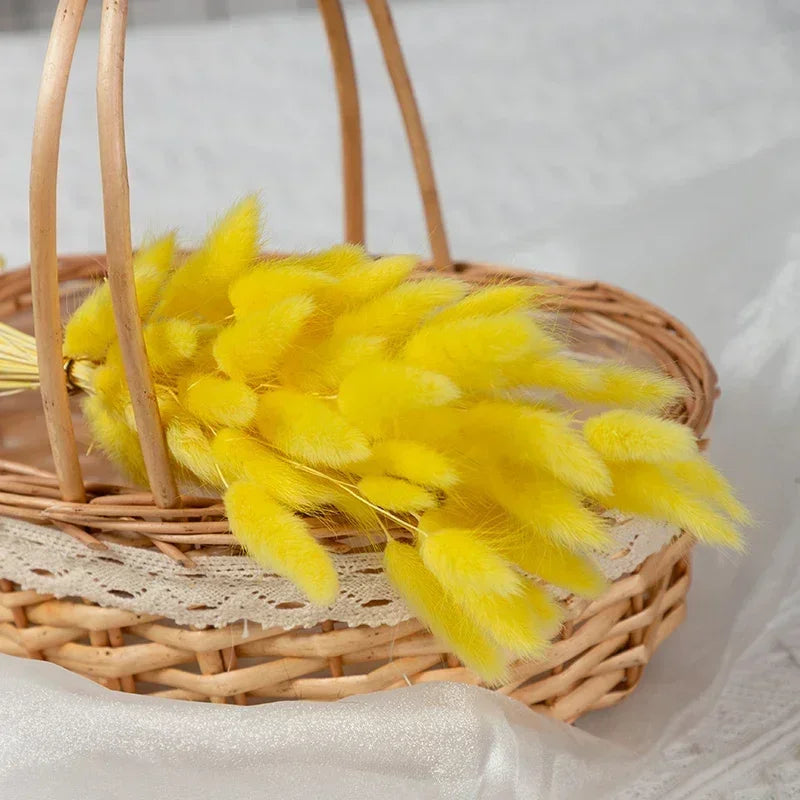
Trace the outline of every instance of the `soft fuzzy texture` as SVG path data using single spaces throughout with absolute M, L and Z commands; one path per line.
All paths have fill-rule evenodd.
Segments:
M 317 298 L 328 288 L 337 285 L 337 279 L 322 272 L 291 264 L 285 265 L 278 261 L 260 264 L 237 279 L 230 287 L 229 298 L 237 319 L 245 317 L 293 297 L 302 296 Z
M 515 518 L 539 535 L 573 550 L 602 549 L 609 544 L 607 525 L 604 519 L 591 511 L 582 501 L 581 496 L 569 487 L 546 475 L 527 477 L 524 471 L 507 469 L 488 473 L 487 490 L 498 503 Z
M 190 419 L 184 418 L 176 418 L 167 425 L 166 432 L 166 437 L 169 450 L 176 462 L 199 481 L 212 486 L 218 486 L 220 481 L 219 469 L 211 449 L 211 442 L 201 426 Z
M 383 336 L 393 342 L 404 339 L 423 321 L 438 308 L 445 306 L 464 296 L 467 291 L 466 285 L 453 279 L 443 278 L 430 278 L 418 281 L 406 283 L 372 300 L 355 310 L 345 313 L 336 320 L 334 331 L 339 334 L 362 334 Z
M 388 540 L 384 554 L 384 564 L 387 575 L 407 600 L 410 608 L 431 630 L 442 641 L 458 654 L 462 661 L 490 684 L 500 684 L 504 682 L 507 672 L 506 657 L 503 652 L 474 621 L 465 616 L 452 600 L 448 598 L 441 585 L 426 567 L 414 547 Z
M 212 375 L 190 375 L 179 387 L 180 402 L 189 413 L 210 427 L 229 426 L 243 428 L 249 425 L 254 419 L 258 402 L 258 395 L 253 389 L 243 382 Z
M 376 436 L 385 431 L 391 430 L 393 421 L 403 414 L 421 408 L 448 405 L 460 396 L 459 388 L 446 376 L 400 363 L 385 361 L 371 363 L 357 367 L 344 378 L 339 388 L 338 406 L 343 415 L 358 425 L 369 435 Z
M 144 339 L 149 362 L 153 373 L 174 374 L 185 368 L 188 362 L 196 353 L 199 343 L 199 336 L 198 327 L 189 321 L 180 319 L 167 319 L 146 326 L 144 330 Z
M 618 364 L 577 361 L 557 338 L 558 323 L 535 307 L 542 289 L 509 283 L 475 289 L 452 277 L 410 275 L 417 261 L 408 255 L 373 259 L 358 245 L 339 245 L 325 252 L 266 258 L 260 254 L 259 207 L 248 197 L 218 222 L 198 251 L 181 256 L 170 235 L 135 256 L 136 285 L 146 344 L 169 451 L 183 485 L 223 492 L 232 530 L 252 558 L 294 581 L 313 602 L 331 603 L 336 593 L 336 574 L 324 547 L 313 538 L 301 515 L 312 514 L 323 521 L 343 516 L 375 546 L 386 542 L 385 571 L 411 607 L 469 668 L 489 683 L 501 680 L 510 657 L 539 655 L 560 624 L 561 610 L 530 576 L 591 598 L 606 585 L 592 563 L 592 552 L 609 544 L 604 505 L 676 523 L 708 541 L 736 547 L 741 542 L 732 521 L 746 522 L 747 514 L 728 485 L 700 455 L 690 429 L 645 413 L 666 407 L 685 390 L 675 380 Z M 102 286 L 79 308 L 66 328 L 65 355 L 80 360 L 90 394 L 84 405 L 95 442 L 140 483 L 145 473 L 107 286 Z M 602 406 L 585 422 L 566 408 L 562 397 Z M 394 540 L 399 529 L 410 545 Z
M 668 472 L 698 496 L 705 497 L 736 522 L 745 525 L 752 524 L 752 519 L 748 510 L 737 498 L 731 485 L 710 463 L 701 456 L 696 455 L 692 459 L 671 464 L 667 467 Z
M 235 323 L 221 330 L 213 345 L 213 354 L 219 368 L 230 377 L 257 385 L 274 375 L 282 357 L 300 332 L 304 324 L 311 316 L 315 308 L 313 300 L 305 295 L 285 299 L 269 307 L 257 310 L 236 319 Z
M 445 375 L 462 388 L 481 390 L 491 389 L 504 383 L 503 376 L 495 367 L 535 355 L 544 355 L 556 349 L 558 344 L 542 333 L 530 316 L 520 312 L 487 316 L 465 317 L 426 324 L 407 341 L 402 356 L 410 364 Z
M 368 475 L 358 481 L 357 487 L 361 495 L 373 504 L 390 511 L 418 514 L 436 506 L 437 501 L 434 495 L 426 489 L 399 478 L 381 475 Z
M 450 527 L 424 536 L 419 550 L 425 565 L 448 591 L 457 591 L 460 586 L 465 585 L 471 590 L 479 592 L 492 592 L 502 595 L 518 594 L 522 588 L 521 578 L 502 557 L 472 531 Z
M 99 394 L 93 394 L 85 397 L 83 401 L 83 410 L 88 422 L 93 441 L 121 467 L 136 482 L 145 484 L 147 479 L 145 466 L 138 437 L 123 415 L 107 404 Z
M 368 460 L 348 466 L 356 474 L 384 474 L 405 479 L 413 483 L 444 490 L 455 486 L 459 481 L 459 475 L 452 461 L 446 456 L 429 446 L 417 441 L 398 439 L 388 439 L 374 443 L 372 449 L 372 455 Z
M 332 485 L 295 468 L 267 446 L 240 430 L 228 428 L 218 431 L 212 442 L 212 452 L 220 469 L 224 483 L 230 483 L 244 478 L 262 486 L 278 501 L 288 507 L 305 512 L 310 512 L 332 502 L 338 496 Z
M 572 427 L 570 418 L 566 415 L 530 405 L 499 402 L 483 402 L 475 405 L 470 411 L 466 422 L 468 434 L 486 443 L 495 453 L 545 471 L 575 490 L 590 494 L 607 491 L 611 488 L 610 476 L 602 459 L 585 441 L 579 432 Z
M 244 547 L 256 560 L 296 583 L 313 602 L 323 605 L 332 604 L 338 590 L 338 579 L 330 557 L 308 530 L 303 520 L 279 504 L 260 483 L 243 481 L 232 484 L 225 494 L 225 502 L 232 530 Z
M 613 465 L 612 470 L 614 493 L 597 499 L 605 505 L 656 519 L 665 519 L 691 532 L 701 540 L 738 549 L 742 548 L 741 538 L 734 525 L 713 507 L 713 503 L 704 499 L 685 487 L 671 475 L 669 470 L 656 465 L 643 463 Z
M 531 285 L 518 284 L 506 284 L 487 287 L 475 290 L 458 302 L 442 310 L 437 316 L 437 321 L 444 322 L 490 316 L 511 312 L 528 311 L 533 307 L 541 294 L 541 290 Z
M 116 339 L 116 333 L 110 288 L 107 282 L 103 282 L 76 310 L 65 327 L 63 352 L 66 357 L 97 362 L 103 361 L 109 348 Z M 174 256 L 175 240 L 173 235 L 169 235 L 138 251 L 133 258 L 135 288 L 140 314 L 143 319 L 149 317 Z
M 410 275 L 419 259 L 412 256 L 391 256 L 373 260 L 364 255 L 360 263 L 338 273 L 336 282 L 323 293 L 323 302 L 334 310 L 343 310 L 356 307 L 368 300 L 375 298 L 398 286 Z
M 386 342 L 382 337 L 365 335 L 326 336 L 324 331 L 312 330 L 294 341 L 285 355 L 277 376 L 278 383 L 302 391 L 333 396 L 343 380 L 357 367 L 363 367 L 372 362 L 378 361 L 386 357 Z
M 654 463 L 679 462 L 691 459 L 697 454 L 697 444 L 691 430 L 679 423 L 650 416 L 640 412 L 618 409 L 592 417 L 584 424 L 584 434 L 590 445 L 606 460 L 612 462 L 641 462 Z
M 515 656 L 525 658 L 534 658 L 542 655 L 552 634 L 553 614 L 548 613 L 546 618 L 539 616 L 528 601 L 526 592 L 510 595 L 502 595 L 495 592 L 478 591 L 467 585 L 463 584 L 447 588 L 448 595 L 469 619 L 494 640 L 502 649 Z
M 261 395 L 256 417 L 259 432 L 266 441 L 287 455 L 314 466 L 339 467 L 346 463 L 365 459 L 371 454 L 366 436 L 337 412 L 327 401 L 295 391 L 278 389 Z
M 232 313 L 232 307 L 228 299 L 228 288 L 232 280 L 255 263 L 260 249 L 260 212 L 257 198 L 250 196 L 237 205 L 215 225 L 201 248 L 188 256 L 175 270 L 163 287 L 161 299 L 154 313 L 161 317 L 190 317 L 213 323 L 219 323 Z
M 540 539 L 517 535 L 507 545 L 504 540 L 502 544 L 508 558 L 517 564 L 524 570 L 548 583 L 587 598 L 593 598 L 601 594 L 607 587 L 607 580 L 589 559 L 574 552 L 566 547 Z

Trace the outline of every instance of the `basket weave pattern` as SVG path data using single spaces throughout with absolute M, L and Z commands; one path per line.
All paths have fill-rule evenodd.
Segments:
M 45 424 L 14 398 L 0 400 L 0 514 L 57 527 L 92 549 L 104 549 L 107 542 L 154 549 L 189 566 L 213 554 L 234 552 L 235 544 L 218 500 L 180 496 L 170 467 L 145 352 L 133 285 L 128 184 L 122 109 L 126 0 L 103 3 L 98 66 L 98 120 L 107 256 L 58 258 L 56 246 L 56 184 L 60 133 L 70 65 L 87 0 L 60 0 L 46 57 L 37 110 L 31 169 L 31 268 L 0 276 L 0 317 L 18 322 L 33 311 Z M 480 681 L 413 619 L 394 625 L 352 627 L 331 619 L 312 629 L 282 630 L 243 622 L 216 629 L 195 629 L 167 619 L 94 604 L 83 598 L 54 598 L 0 577 L 0 652 L 57 663 L 113 689 L 174 698 L 238 704 L 280 698 L 332 699 L 433 680 Z M 544 660 L 516 662 L 502 692 L 556 718 L 572 721 L 588 710 L 611 706 L 633 690 L 654 650 L 683 621 L 692 537 L 684 533 L 593 602 L 568 600 L 569 619 Z M 66 293 L 104 275 L 108 278 L 125 368 L 149 480 L 149 491 L 133 490 L 110 478 L 107 464 L 99 475 L 80 451 L 61 349 L 62 301 Z M 715 373 L 693 335 L 667 313 L 624 291 L 603 284 L 536 275 L 546 289 L 544 308 L 567 320 L 575 345 L 596 356 L 640 355 L 688 385 L 691 394 L 669 413 L 703 435 L 717 390 Z M 532 275 L 487 265 L 452 262 L 422 123 L 386 0 L 366 0 L 403 118 L 420 190 L 433 258 L 423 269 L 449 270 L 478 285 L 494 279 L 532 281 Z M 339 0 L 317 0 L 330 46 L 340 112 L 342 143 L 344 229 L 346 241 L 364 243 L 364 198 L 359 100 L 345 17 Z M 318 528 L 317 534 L 336 552 L 351 552 L 360 546 L 344 524 Z

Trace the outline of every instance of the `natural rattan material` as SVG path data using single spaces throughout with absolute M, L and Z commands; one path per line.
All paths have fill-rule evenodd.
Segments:
M 453 680 L 478 684 L 480 680 L 443 649 L 414 619 L 395 626 L 349 628 L 334 620 L 312 630 L 265 629 L 240 623 L 220 629 L 198 630 L 120 609 L 103 608 L 79 599 L 58 599 L 22 589 L 6 580 L 0 583 L 0 652 L 50 660 L 113 688 L 176 698 L 241 703 L 288 698 L 331 699 L 432 680 Z M 571 599 L 570 619 L 544 661 L 514 664 L 510 682 L 498 690 L 544 713 L 569 721 L 589 710 L 610 706 L 625 697 L 636 685 L 652 653 L 685 617 L 691 538 L 685 534 L 662 551 L 648 558 L 634 574 L 618 579 L 604 596 L 589 604 Z M 17 396 L 0 401 L 4 413 L 0 427 L 0 513 L 60 527 L 92 548 L 103 548 L 105 540 L 156 548 L 188 564 L 200 554 L 230 552 L 233 544 L 220 503 L 208 498 L 185 498 L 181 509 L 159 509 L 151 495 L 108 481 L 108 466 L 94 456 L 81 459 L 85 476 L 105 479 L 86 482 L 88 503 L 60 503 L 52 462 L 42 442 L 43 426 Z M 684 327 L 666 313 L 632 295 L 604 284 L 535 276 L 548 290 L 545 306 L 556 311 L 576 349 L 657 364 L 692 387 L 692 395 L 671 411 L 674 417 L 687 421 L 701 436 L 711 414 L 716 388 L 715 374 L 698 343 Z M 31 300 L 28 272 L 19 270 L 0 277 L 0 316 L 24 328 Z M 74 307 L 77 298 L 105 269 L 101 256 L 61 259 L 63 305 Z M 533 276 L 483 265 L 457 264 L 452 268 L 463 279 L 479 284 L 495 278 L 531 281 Z M 347 549 L 344 527 L 319 529 L 329 546 Z M 76 415 L 75 425 L 81 442 L 80 420 Z

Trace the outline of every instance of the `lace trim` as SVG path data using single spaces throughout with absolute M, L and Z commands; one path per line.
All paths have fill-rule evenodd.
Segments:
M 335 605 L 325 608 L 310 604 L 290 581 L 267 572 L 245 556 L 197 556 L 195 567 L 184 566 L 154 550 L 109 543 L 107 551 L 92 550 L 60 530 L 0 516 L 0 575 L 26 588 L 61 597 L 83 597 L 98 604 L 171 619 L 182 625 L 221 627 L 243 619 L 269 627 L 312 627 L 329 618 L 352 625 L 394 625 L 413 616 L 384 576 L 379 553 L 333 555 L 341 586 Z M 619 515 L 613 528 L 615 543 L 614 554 L 597 556 L 597 564 L 611 581 L 633 571 L 645 558 L 665 546 L 678 532 L 673 526 Z M 553 589 L 555 595 L 566 596 Z

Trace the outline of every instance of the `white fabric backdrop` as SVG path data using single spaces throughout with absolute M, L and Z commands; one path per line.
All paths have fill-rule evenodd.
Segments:
M 800 363 L 800 63 L 800 8 L 790 0 L 639 0 L 485 3 L 452 1 L 402 4 L 396 14 L 429 129 L 456 255 L 613 281 L 670 309 L 696 331 L 719 367 L 723 392 L 712 429 L 712 455 L 739 487 L 759 520 L 745 558 L 699 552 L 688 620 L 648 667 L 640 689 L 623 706 L 585 718 L 578 731 L 548 722 L 486 692 L 454 686 L 418 687 L 325 706 L 295 703 L 247 709 L 216 708 L 111 694 L 49 665 L 0 659 L 0 794 L 10 796 L 139 798 L 157 793 L 172 797 L 345 797 L 757 798 L 798 796 L 800 789 L 800 582 L 797 578 Z M 127 112 L 135 235 L 176 224 L 190 238 L 237 195 L 262 188 L 276 247 L 313 247 L 339 238 L 335 107 L 320 24 L 314 15 L 275 14 L 233 24 L 135 30 L 129 38 Z M 351 13 L 362 82 L 369 169 L 370 243 L 378 250 L 420 250 L 424 233 L 402 134 L 365 13 Z M 15 264 L 27 257 L 26 187 L 31 124 L 44 36 L 0 36 L 0 250 Z M 94 35 L 85 36 L 77 58 L 66 113 L 60 192 L 60 249 L 64 252 L 103 248 L 93 100 Z

